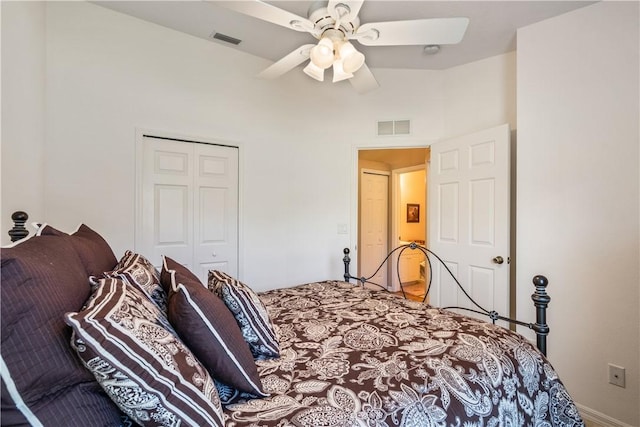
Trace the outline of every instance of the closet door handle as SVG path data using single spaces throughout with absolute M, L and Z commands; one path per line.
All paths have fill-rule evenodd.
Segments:
M 492 262 L 499 265 L 504 263 L 504 260 L 502 256 L 497 256 L 492 259 Z

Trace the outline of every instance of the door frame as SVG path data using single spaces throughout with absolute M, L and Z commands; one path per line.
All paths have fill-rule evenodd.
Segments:
M 354 196 L 351 197 L 350 210 L 350 230 L 357 230 L 350 235 L 350 256 L 351 260 L 350 269 L 351 274 L 355 274 L 358 271 L 359 243 L 358 219 L 360 214 L 358 205 L 360 195 L 358 190 L 359 174 L 359 157 L 358 152 L 362 150 L 393 149 L 426 148 L 437 142 L 438 139 L 427 140 L 423 139 L 418 140 L 406 138 L 401 138 L 393 137 L 393 141 L 389 140 L 382 142 L 375 143 L 371 142 L 364 142 L 357 144 L 352 144 L 351 149 L 352 164 L 351 167 L 351 189 L 350 194 Z
M 223 139 L 190 134 L 185 134 L 155 129 L 135 127 L 135 168 L 134 173 L 135 177 L 134 204 L 134 251 L 139 251 L 137 245 L 142 239 L 142 219 L 141 215 L 142 211 L 143 171 L 143 145 L 145 137 L 153 137 L 162 139 L 173 140 L 180 142 L 210 144 L 229 147 L 238 149 L 238 262 L 238 278 L 241 280 L 244 275 L 244 254 L 243 235 L 244 231 L 243 220 L 244 193 L 243 189 L 244 183 L 243 177 L 244 165 L 244 152 L 242 142 L 225 140 Z

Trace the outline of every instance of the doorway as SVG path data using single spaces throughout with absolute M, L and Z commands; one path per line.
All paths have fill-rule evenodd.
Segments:
M 427 181 L 427 170 L 428 162 L 421 165 L 393 170 L 394 189 L 393 187 L 394 200 L 391 206 L 395 213 L 394 219 L 391 223 L 391 234 L 393 238 L 391 249 L 398 246 L 413 243 L 426 248 L 428 228 Z M 426 293 L 426 283 L 428 283 L 429 270 L 425 262 L 425 254 L 420 250 L 405 250 L 392 256 L 392 273 L 390 278 L 391 288 L 394 292 L 402 292 L 410 298 L 423 301 Z M 427 149 L 427 159 L 429 150 Z
M 409 239 L 423 245 L 426 240 L 427 225 L 426 186 L 426 168 L 429 151 L 428 147 L 414 148 L 366 149 L 358 151 L 358 167 L 359 171 L 358 186 L 359 201 L 358 232 L 358 277 L 368 277 L 372 275 L 390 250 L 402 243 L 402 239 Z M 420 263 L 424 258 L 421 252 L 406 250 L 400 261 L 401 281 L 406 290 L 409 285 L 417 297 L 425 294 L 424 280 Z M 373 186 L 371 182 L 373 176 L 391 176 L 387 189 L 384 219 L 376 209 L 371 209 Z M 396 271 L 397 258 L 389 263 L 370 280 L 376 283 L 384 285 L 388 290 L 396 292 L 401 290 Z M 417 216 L 408 218 L 406 209 L 411 209 L 410 214 Z M 376 237 L 371 233 L 372 229 L 376 232 Z M 375 181 L 385 181 L 381 177 Z M 379 245 L 384 240 L 384 248 Z
M 437 268 L 432 269 L 432 280 L 429 299 L 431 304 L 444 307 L 455 306 L 467 307 L 470 303 L 464 301 L 463 295 L 469 295 L 486 310 L 494 310 L 507 316 L 513 307 L 510 278 L 513 254 L 510 249 L 510 213 L 513 209 L 510 198 L 510 150 L 511 145 L 509 125 L 505 124 L 469 134 L 431 142 L 429 146 L 430 163 L 427 163 L 428 191 L 430 195 L 428 210 L 429 222 L 427 243 L 431 252 L 439 254 Z M 383 166 L 394 152 L 403 153 L 404 149 L 374 149 L 354 147 L 358 166 L 365 161 L 376 161 Z M 353 226 L 360 234 L 360 210 L 354 209 L 357 215 L 352 216 Z M 449 273 L 458 278 L 465 291 L 459 290 Z M 360 243 L 358 234 L 355 243 L 357 249 Z M 358 250 L 358 267 L 362 264 Z M 396 242 L 392 235 L 389 242 Z M 374 159 L 367 158 L 370 153 Z M 387 164 L 389 170 L 395 169 Z

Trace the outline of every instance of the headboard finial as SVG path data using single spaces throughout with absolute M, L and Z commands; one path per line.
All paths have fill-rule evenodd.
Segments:
M 8 233 L 12 242 L 20 240 L 28 236 L 29 232 L 24 226 L 29 217 L 27 213 L 22 211 L 15 211 L 11 217 L 14 223 L 13 227 Z
M 349 281 L 351 277 L 349 270 L 350 262 L 351 260 L 349 255 L 350 251 L 350 249 L 348 248 L 344 248 L 343 251 L 344 255 L 343 259 L 344 267 L 344 273 L 343 277 L 345 282 L 349 282 Z
M 545 290 L 549 282 L 545 276 L 537 275 L 533 278 L 533 283 L 536 289 L 534 293 L 531 297 L 536 308 L 536 323 L 530 327 L 536 332 L 537 340 L 537 346 L 546 357 L 547 352 L 546 347 L 546 339 L 550 329 L 546 321 L 546 310 L 551 299 Z

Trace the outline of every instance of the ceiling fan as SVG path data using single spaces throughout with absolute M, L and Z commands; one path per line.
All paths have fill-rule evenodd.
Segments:
M 324 70 L 333 67 L 333 82 L 348 79 L 357 92 L 362 93 L 378 88 L 379 84 L 365 63 L 365 56 L 355 48 L 351 41 L 355 41 L 366 46 L 425 45 L 457 44 L 462 40 L 469 21 L 467 17 L 422 19 L 361 24 L 358 15 L 364 0 L 330 0 L 312 2 L 308 12 L 308 19 L 259 0 L 216 1 L 216 3 L 226 8 L 297 31 L 310 33 L 318 42 L 301 46 L 261 72 L 258 76 L 267 79 L 277 78 L 309 59 L 303 71 L 311 77 L 319 81 L 324 81 Z

